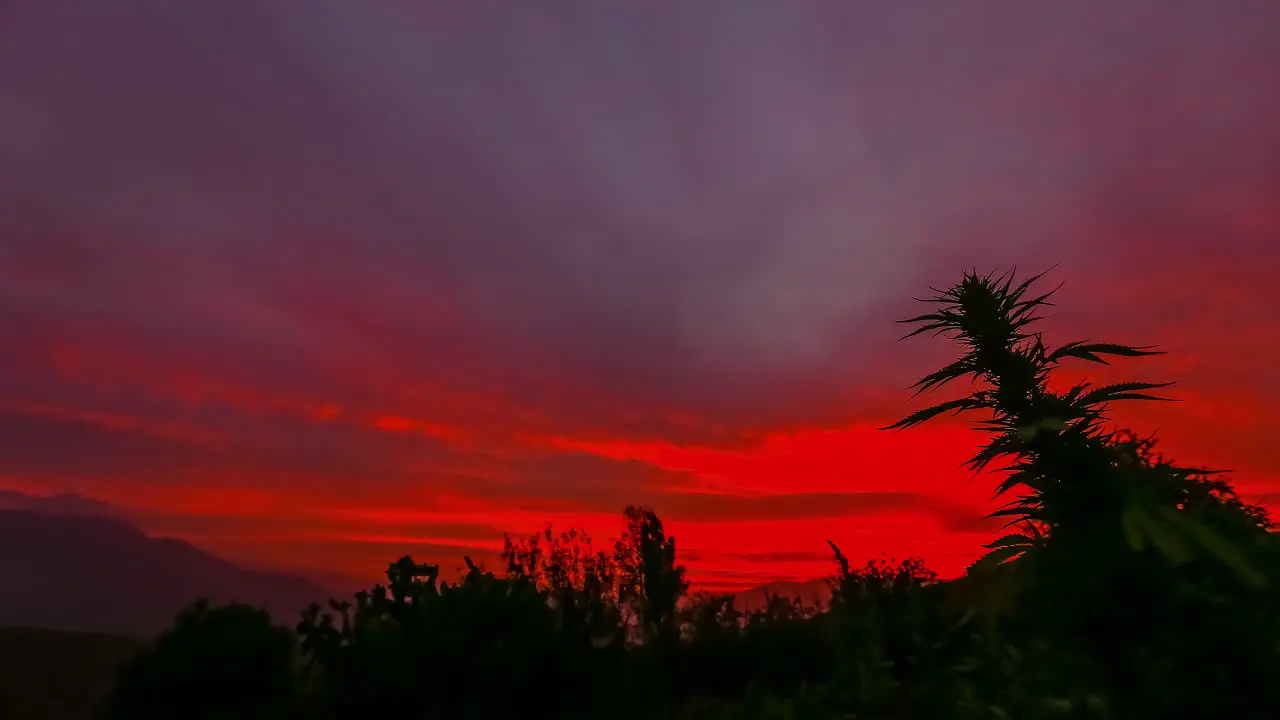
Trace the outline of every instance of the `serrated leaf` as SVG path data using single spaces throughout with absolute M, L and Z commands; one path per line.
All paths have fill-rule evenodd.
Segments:
M 973 407 L 973 402 L 969 397 L 942 403 L 919 410 L 888 426 L 879 429 L 883 430 L 904 429 L 923 423 L 939 415 L 949 412 L 958 413 Z
M 1014 533 L 1003 536 L 992 542 L 983 546 L 985 549 L 994 549 L 1006 547 L 1025 547 L 1032 544 L 1032 538 L 1020 533 Z
M 939 388 L 976 370 L 976 361 L 970 357 L 964 357 L 946 366 L 923 377 L 911 386 L 917 395 Z
M 943 313 L 928 313 L 911 318 L 895 321 L 901 324 L 909 324 L 927 321 L 940 321 L 945 322 L 953 319 Z M 933 302 L 930 300 L 916 298 L 921 302 Z
M 1171 386 L 1173 382 L 1159 383 L 1135 382 L 1125 382 L 1102 386 L 1086 392 L 1078 397 L 1077 403 L 1086 406 L 1126 399 L 1142 399 L 1162 401 L 1170 401 L 1170 399 L 1150 395 L 1139 391 L 1158 389 Z
M 1018 557 L 1024 553 L 1026 547 L 1011 546 L 994 549 L 970 565 L 967 569 L 967 573 L 983 572 L 999 566 Z
M 1051 363 L 1056 363 L 1065 358 L 1076 358 L 1107 365 L 1108 361 L 1098 356 L 1103 355 L 1111 355 L 1127 357 L 1137 357 L 1164 354 L 1163 351 L 1152 350 L 1153 346 L 1131 346 L 1109 343 L 1097 343 L 1089 341 L 1075 341 L 1065 344 L 1048 355 L 1046 360 Z

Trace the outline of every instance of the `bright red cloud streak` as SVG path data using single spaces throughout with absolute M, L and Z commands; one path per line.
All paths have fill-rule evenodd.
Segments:
M 584 453 L 619 462 L 636 462 L 691 477 L 692 483 L 655 494 L 641 490 L 635 500 L 653 503 L 680 541 L 686 564 L 700 586 L 729 590 L 778 579 L 803 580 L 821 576 L 832 568 L 825 541 L 834 540 L 855 557 L 879 554 L 923 556 L 944 575 L 954 575 L 979 554 L 994 530 L 977 521 L 990 508 L 991 478 L 972 478 L 959 467 L 981 440 L 975 432 L 955 421 L 895 434 L 875 429 L 890 418 L 881 418 L 840 429 L 795 429 L 731 448 L 628 441 L 589 441 L 521 434 L 505 452 L 554 451 Z M 240 562 L 283 569 L 335 572 L 370 580 L 391 559 L 406 551 L 449 567 L 466 555 L 493 562 L 503 532 L 531 533 L 548 521 L 558 528 L 581 527 L 602 541 L 620 530 L 618 512 L 574 507 L 573 497 L 487 498 L 469 492 L 464 480 L 443 491 L 417 492 L 412 485 L 390 494 L 308 480 L 306 476 L 276 476 L 261 472 L 210 486 L 175 486 L 160 479 L 115 485 L 108 479 L 61 478 L 61 489 L 83 492 L 122 507 L 152 533 L 182 536 Z M 1257 412 L 1226 414 L 1210 400 L 1193 400 L 1175 409 L 1143 419 L 1164 418 L 1164 437 L 1194 436 L 1196 428 L 1176 418 L 1216 414 L 1225 420 L 1252 424 Z M 371 417 L 368 426 L 377 432 L 449 439 L 466 437 L 462 431 L 399 417 Z M 1255 458 L 1250 465 L 1263 471 L 1242 478 L 1241 487 L 1256 498 L 1280 491 L 1270 458 Z M 111 417 L 27 408 L 59 419 L 89 423 L 110 431 L 148 429 L 147 425 Z M 49 483 L 8 476 L 0 486 L 32 493 L 45 492 Z M 341 412 L 315 417 L 299 414 L 298 422 L 332 422 Z M 153 426 L 155 438 L 191 437 Z

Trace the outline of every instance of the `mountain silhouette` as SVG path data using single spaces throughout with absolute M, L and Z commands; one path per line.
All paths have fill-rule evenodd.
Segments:
M 806 581 L 775 581 L 741 591 L 735 594 L 735 608 L 748 612 L 764 609 L 767 605 L 767 596 L 778 596 L 788 599 L 798 598 L 808 605 L 830 602 L 831 594 L 830 586 L 822 578 Z
M 124 518 L 113 506 L 99 500 L 79 495 L 66 493 L 46 496 L 32 495 L 10 490 L 0 490 L 0 510 L 29 510 L 51 515 L 68 516 L 91 516 Z
M 5 579 L 5 591 L 0 594 L 0 625 L 149 636 L 170 626 L 176 613 L 197 599 L 208 598 L 214 602 L 238 601 L 266 608 L 278 622 L 291 626 L 308 604 L 338 594 L 312 580 L 289 575 L 248 569 L 210 554 L 182 540 L 149 537 L 132 524 L 107 512 L 108 506 L 70 496 L 35 499 L 23 507 L 10 492 L 0 499 L 0 571 Z

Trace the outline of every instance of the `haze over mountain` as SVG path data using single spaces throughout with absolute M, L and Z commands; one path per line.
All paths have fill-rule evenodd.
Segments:
M 108 503 L 75 494 L 32 495 L 14 491 L 0 490 L 0 511 L 9 510 L 22 510 L 39 512 L 50 515 L 70 516 L 123 517 L 120 513 Z
M 151 634 L 170 625 L 176 612 L 202 596 L 218 602 L 235 600 L 266 607 L 278 621 L 290 625 L 308 603 L 325 599 L 339 592 L 309 579 L 243 568 L 178 539 L 149 537 L 124 519 L 110 515 L 109 506 L 75 496 L 41 498 L 9 493 L 0 498 L 0 570 L 6 578 L 5 592 L 0 593 L 0 626 L 19 626 L 136 635 Z
M 824 604 L 830 601 L 831 593 L 829 585 L 822 578 L 808 581 L 776 581 L 735 593 L 735 608 L 748 612 L 763 609 L 767 606 L 769 597 L 774 596 L 790 599 L 798 599 L 807 605 Z
M 376 577 L 355 578 L 339 573 L 282 573 L 244 567 L 212 554 L 185 540 L 148 536 L 111 504 L 73 494 L 46 496 L 0 491 L 0 572 L 14 580 L 0 596 L 0 626 L 29 627 L 147 636 L 169 626 L 176 612 L 200 597 L 218 602 L 234 600 L 268 608 L 279 623 L 291 624 L 301 610 L 314 600 L 322 603 L 330 597 L 345 597 Z M 830 595 L 821 579 L 807 582 L 780 581 L 738 592 L 738 608 L 749 611 L 765 606 L 765 592 L 812 601 L 826 599 Z

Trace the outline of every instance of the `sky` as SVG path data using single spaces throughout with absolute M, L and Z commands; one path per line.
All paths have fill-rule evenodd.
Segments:
M 1245 498 L 1280 505 L 1280 461 L 1270 432 L 1280 420 L 1280 305 L 1269 291 L 1280 265 L 1280 5 L 1268 0 L 1129 0 L 917 2 L 503 2 L 127 0 L 0 0 L 0 491 L 71 493 L 112 505 L 151 533 L 184 538 L 245 565 L 373 577 L 400 554 L 446 563 L 492 556 L 504 533 L 582 526 L 600 538 L 618 533 L 625 504 L 651 504 L 667 524 L 696 583 L 725 588 L 820 576 L 832 569 L 828 538 L 853 557 L 920 555 L 944 575 L 959 573 L 993 535 L 991 481 L 959 467 L 981 439 L 958 420 L 893 434 L 876 430 L 919 405 L 904 388 L 953 353 L 944 340 L 897 341 L 917 297 L 973 268 L 1051 269 L 1047 282 L 1064 284 L 1045 337 L 1160 345 L 1169 355 L 1125 364 L 1113 375 L 1175 381 L 1180 403 L 1117 411 L 1120 422 L 1159 435 L 1175 460 L 1229 468 Z

